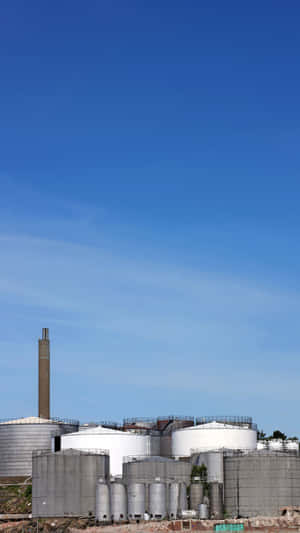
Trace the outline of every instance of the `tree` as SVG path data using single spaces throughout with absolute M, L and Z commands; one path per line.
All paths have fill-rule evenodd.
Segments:
M 269 440 L 275 439 L 286 440 L 287 438 L 287 436 L 279 430 L 274 430 L 273 433 L 269 438 Z
M 258 440 L 262 440 L 266 438 L 266 432 L 265 434 L 262 430 L 258 430 L 257 433 L 257 438 Z
M 193 465 L 192 469 L 191 478 L 198 477 L 199 477 L 202 483 L 205 483 L 207 480 L 207 468 L 203 463 L 200 465 Z

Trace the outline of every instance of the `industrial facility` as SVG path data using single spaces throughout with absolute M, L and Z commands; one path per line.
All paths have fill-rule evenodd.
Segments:
M 294 439 L 258 439 L 257 427 L 251 417 L 233 416 L 163 416 L 152 418 L 125 418 L 121 424 L 108 422 L 81 424 L 75 420 L 50 418 L 50 349 L 49 330 L 44 328 L 38 344 L 39 378 L 39 401 L 38 416 L 0 421 L 0 479 L 32 478 L 32 517 L 94 517 L 101 524 L 142 520 L 172 520 L 187 516 L 203 519 L 244 518 L 262 515 L 278 516 L 283 506 L 300 506 L 300 467 L 299 442 Z

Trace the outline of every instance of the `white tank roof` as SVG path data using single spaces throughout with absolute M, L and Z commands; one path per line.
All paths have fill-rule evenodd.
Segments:
M 104 427 L 100 425 L 101 426 L 89 427 L 85 428 L 81 426 L 79 434 L 90 435 L 102 435 L 106 434 L 111 435 L 117 434 L 115 435 L 125 435 L 131 432 L 126 431 L 126 432 L 123 431 Z M 78 432 L 74 433 L 70 433 L 67 435 L 74 435 L 72 434 L 78 435 Z
M 0 424 L 55 424 L 56 422 L 50 419 L 46 419 L 38 417 L 29 417 L 11 420 L 9 421 L 1 422 Z
M 204 424 L 200 424 L 195 426 L 191 426 L 184 428 L 176 430 L 179 431 L 187 431 L 205 429 L 219 429 L 217 428 L 224 429 L 239 429 L 241 426 L 244 430 L 243 426 L 230 425 L 228 424 L 222 423 L 215 421 L 214 421 Z

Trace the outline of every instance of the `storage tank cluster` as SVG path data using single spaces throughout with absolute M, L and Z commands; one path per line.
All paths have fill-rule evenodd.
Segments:
M 96 520 L 101 523 L 110 522 L 138 521 L 146 519 L 153 520 L 175 519 L 181 516 L 182 511 L 187 510 L 187 489 L 185 484 L 176 482 L 170 483 L 165 483 L 158 480 L 153 482 L 148 485 L 144 483 L 132 482 L 126 485 L 119 481 L 108 484 L 102 478 L 97 483 L 96 498 Z
M 190 483 L 191 471 L 191 464 L 188 462 L 176 461 L 168 458 L 157 456 L 158 457 L 127 458 L 123 464 L 123 472 L 122 483 L 119 479 L 110 484 L 110 498 L 108 498 L 108 484 L 100 479 L 97 489 L 96 517 L 99 522 L 103 522 L 112 520 L 117 521 L 123 519 L 131 521 L 142 520 L 146 518 L 160 520 L 168 518 L 173 519 L 177 518 L 183 510 L 187 509 L 187 487 Z M 127 514 L 124 513 L 127 508 Z
M 268 439 L 270 440 L 264 439 L 266 440 L 259 440 L 257 443 L 257 450 L 262 450 L 279 451 L 284 452 L 295 453 L 295 454 L 299 453 L 299 441 L 294 439 L 289 439 L 285 440 L 279 439 Z

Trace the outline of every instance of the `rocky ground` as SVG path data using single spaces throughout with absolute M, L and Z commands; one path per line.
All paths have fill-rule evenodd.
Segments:
M 3 479 L 2 477 L 0 487 L 0 514 L 10 514 L 8 513 L 26 514 L 31 513 L 32 487 L 30 479 L 26 480 L 23 478 L 11 478 Z
M 137 524 L 131 524 L 100 526 L 96 527 L 94 519 L 49 519 L 31 520 L 0 522 L 0 532 L 11 533 L 82 533 L 83 528 L 88 533 L 169 533 L 176 531 L 181 531 L 187 533 L 191 533 L 195 531 L 202 531 L 213 532 L 215 524 L 225 523 L 236 524 L 243 524 L 246 532 L 279 533 L 287 533 L 292 530 L 300 532 L 300 516 L 283 517 L 274 518 L 266 517 L 260 517 L 244 520 L 231 520 L 221 521 L 197 520 L 150 522 L 144 522 Z

